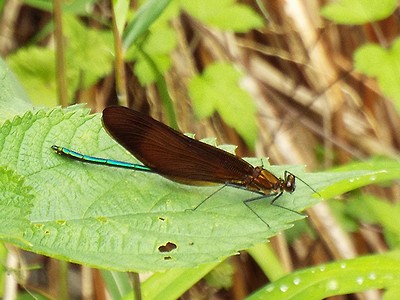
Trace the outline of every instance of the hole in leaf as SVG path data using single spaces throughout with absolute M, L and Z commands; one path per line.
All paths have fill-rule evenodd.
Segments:
M 177 246 L 175 243 L 168 242 L 164 245 L 162 245 L 158 247 L 158 250 L 162 253 L 166 252 L 170 252 L 178 247 Z

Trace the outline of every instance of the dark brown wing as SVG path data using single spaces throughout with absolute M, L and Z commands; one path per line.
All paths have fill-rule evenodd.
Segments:
M 210 183 L 229 183 L 239 185 L 245 180 L 246 176 L 253 174 L 254 168 L 249 164 L 240 158 L 227 152 L 204 143 L 188 137 L 177 131 L 154 119 L 139 112 L 124 107 L 112 106 L 103 110 L 103 124 L 108 133 L 120 144 L 144 164 L 152 169 L 157 173 L 170 179 L 175 181 L 192 185 L 200 185 Z

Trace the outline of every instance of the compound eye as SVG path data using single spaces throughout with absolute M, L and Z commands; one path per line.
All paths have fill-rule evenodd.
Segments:
M 285 190 L 288 192 L 292 193 L 295 189 L 295 176 L 291 174 L 289 174 L 286 179 L 285 186 Z

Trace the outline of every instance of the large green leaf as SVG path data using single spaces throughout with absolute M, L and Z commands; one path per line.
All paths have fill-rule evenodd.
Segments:
M 24 178 L 25 184 L 31 187 L 36 197 L 29 218 L 30 223 L 24 231 L 23 238 L 32 245 L 15 242 L 22 248 L 46 255 L 107 269 L 144 271 L 196 266 L 203 263 L 218 261 L 242 249 L 246 249 L 291 226 L 293 222 L 304 217 L 293 211 L 300 211 L 320 200 L 311 196 L 314 192 L 301 181 L 297 180 L 297 190 L 292 194 L 284 194 L 271 206 L 271 197 L 249 203 L 262 220 L 246 207 L 242 201 L 256 196 L 248 191 L 227 187 L 214 195 L 195 211 L 190 210 L 218 189 L 218 186 L 204 187 L 195 187 L 177 184 L 158 175 L 87 164 L 61 157 L 50 149 L 52 144 L 60 144 L 92 155 L 136 162 L 134 158 L 108 136 L 102 128 L 99 115 L 89 115 L 88 111 L 76 108 L 43 110 L 28 113 L 3 124 L 0 131 L 0 165 L 13 170 Z M 297 175 L 315 189 L 319 190 L 336 182 L 362 175 L 362 171 L 352 172 L 309 174 L 303 172 L 301 167 L 291 166 L 267 167 L 264 161 L 264 166 L 278 176 L 287 170 Z M 260 164 L 260 160 L 252 158 L 251 163 Z

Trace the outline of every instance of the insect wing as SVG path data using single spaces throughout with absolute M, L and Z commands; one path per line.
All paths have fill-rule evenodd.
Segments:
M 198 185 L 214 183 L 238 183 L 238 185 L 245 180 L 245 178 L 252 174 L 254 168 L 249 164 L 240 158 L 227 152 L 204 143 L 188 137 L 179 132 L 152 118 L 141 113 L 125 107 L 112 106 L 107 108 L 103 112 L 103 124 L 108 133 L 120 144 L 144 164 L 152 169 L 159 174 L 176 181 L 193 185 Z

